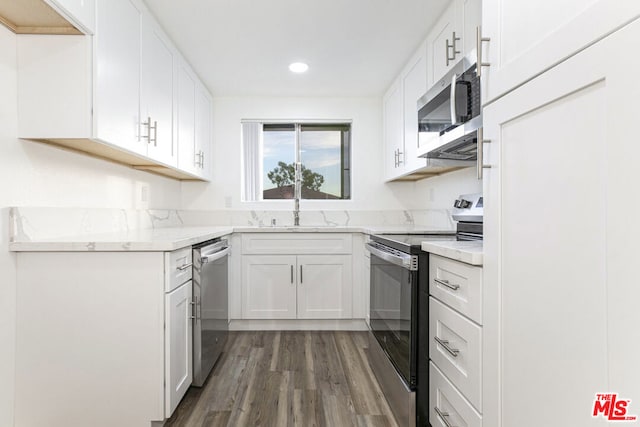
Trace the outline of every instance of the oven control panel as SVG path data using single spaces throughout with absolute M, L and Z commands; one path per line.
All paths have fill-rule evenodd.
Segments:
M 452 217 L 455 221 L 472 222 L 483 222 L 483 197 L 482 193 L 476 193 L 472 194 L 467 194 L 459 196 L 453 203 Z

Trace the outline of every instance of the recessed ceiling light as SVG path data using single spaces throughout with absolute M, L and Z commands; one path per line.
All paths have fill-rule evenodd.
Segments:
M 291 72 L 298 73 L 303 73 L 307 71 L 309 67 L 306 63 L 298 62 L 294 62 L 296 63 L 292 63 L 289 65 L 289 69 Z

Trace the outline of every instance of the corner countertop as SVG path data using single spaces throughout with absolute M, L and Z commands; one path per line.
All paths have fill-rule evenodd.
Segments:
M 119 232 L 96 234 L 83 234 L 34 240 L 13 241 L 9 243 L 9 250 L 15 252 L 73 252 L 92 251 L 96 252 L 137 251 L 171 251 L 234 233 L 288 233 L 292 232 L 301 233 L 349 233 L 382 234 L 407 233 L 416 234 L 450 234 L 451 230 L 435 230 L 417 226 L 387 225 L 383 226 L 285 226 L 270 227 L 250 226 L 217 226 L 173 227 L 150 229 L 141 229 Z
M 469 264 L 479 266 L 483 265 L 483 241 L 423 241 L 421 246 L 423 250 L 427 252 L 463 262 Z

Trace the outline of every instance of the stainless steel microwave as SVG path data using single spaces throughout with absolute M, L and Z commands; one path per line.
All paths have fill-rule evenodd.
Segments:
M 477 139 L 478 129 L 482 127 L 482 121 L 480 91 L 480 79 L 476 71 L 476 56 L 473 52 L 460 61 L 422 97 L 418 101 L 417 107 L 418 111 L 419 142 L 421 157 L 473 162 L 477 159 Z

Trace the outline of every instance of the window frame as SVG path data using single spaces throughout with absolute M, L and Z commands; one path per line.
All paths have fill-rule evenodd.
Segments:
M 294 198 L 264 198 L 264 173 L 260 174 L 260 185 L 259 198 L 250 202 L 274 202 L 295 200 L 295 194 L 300 195 L 299 200 L 309 202 L 329 201 L 334 202 L 350 202 L 352 198 L 352 120 L 265 120 L 263 121 L 253 121 L 262 124 L 262 131 L 261 144 L 264 137 L 264 133 L 270 130 L 274 131 L 293 130 L 295 134 L 294 151 L 295 149 L 296 178 L 294 182 Z M 305 131 L 340 131 L 340 189 L 341 197 L 331 198 L 303 198 L 300 173 L 297 169 L 301 167 L 301 139 L 300 134 Z M 261 169 L 264 162 L 264 157 L 261 146 L 260 160 Z

